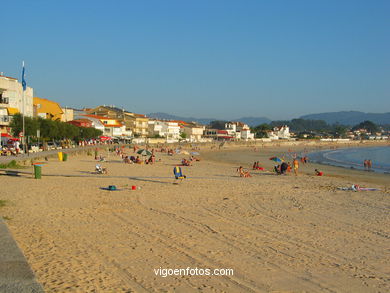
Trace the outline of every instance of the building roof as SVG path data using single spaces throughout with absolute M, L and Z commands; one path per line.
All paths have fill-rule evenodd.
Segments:
M 84 114 L 86 115 L 82 115 L 80 116 L 84 116 L 97 119 L 102 120 L 117 120 L 114 118 L 112 118 L 101 116 L 89 114 Z
M 40 107 L 37 107 L 37 112 L 40 113 L 49 113 L 54 116 L 58 115 L 62 115 L 63 113 L 62 109 L 59 104 L 53 101 L 47 99 L 36 97 L 34 97 L 33 100 L 33 104 L 36 106 L 40 105 Z
M 17 80 L 16 78 L 11 77 L 3 75 L 0 75 L 0 77 L 3 77 L 8 79 Z

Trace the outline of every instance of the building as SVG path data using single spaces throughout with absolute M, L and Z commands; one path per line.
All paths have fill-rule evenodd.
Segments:
M 206 140 L 208 139 L 222 141 L 233 141 L 237 138 L 236 137 L 230 134 L 228 130 L 210 129 L 205 129 L 204 132 L 202 140 Z
M 60 105 L 57 103 L 53 101 L 47 99 L 36 97 L 34 97 L 33 100 L 34 112 L 34 116 L 36 117 L 40 117 L 44 119 L 48 119 L 57 121 L 61 121 L 64 113 Z
M 291 138 L 291 134 L 289 131 L 289 127 L 286 125 L 279 127 L 274 127 L 272 131 L 267 131 L 267 136 L 272 139 L 274 140 L 281 139 L 289 139 Z
M 67 123 L 71 124 L 78 127 L 85 127 L 87 128 L 94 127 L 92 121 L 93 120 L 85 119 L 75 119 L 77 120 L 68 121 Z M 103 127 L 100 129 L 104 130 L 104 126 L 102 125 Z
M 102 105 L 104 106 L 99 106 L 95 108 L 86 110 L 88 114 L 106 117 L 114 118 L 122 122 L 125 126 L 127 134 L 131 132 L 134 136 L 142 137 L 148 137 L 148 131 L 149 127 L 148 123 L 149 119 L 145 115 L 133 113 L 126 110 L 118 108 L 114 106 L 110 106 Z
M 63 116 L 62 114 L 61 121 L 64 122 L 68 122 L 74 120 L 74 110 L 71 108 L 64 107 L 66 108 L 62 108 Z
M 204 129 L 205 131 L 205 126 L 197 124 L 192 122 L 193 123 L 182 123 L 181 126 L 181 132 L 185 133 L 187 139 L 191 142 L 201 142 L 203 137 Z
M 232 136 L 235 140 L 241 140 L 239 139 L 249 140 L 254 139 L 254 133 L 251 133 L 250 128 L 248 125 L 242 122 L 229 122 L 225 124 L 225 130 L 227 131 L 228 135 L 228 136 Z
M 125 117 L 125 121 L 124 121 L 127 129 L 131 130 L 134 135 L 135 136 L 142 137 L 144 138 L 148 136 L 149 125 L 148 124 L 149 119 L 145 115 L 133 113 L 134 114 L 126 114 Z
M 108 136 L 114 137 L 123 138 L 131 137 L 132 133 L 131 131 L 126 130 L 126 126 L 121 122 L 117 119 L 108 117 L 104 117 L 95 115 L 81 115 L 86 119 L 87 119 L 91 121 L 93 126 L 94 127 L 103 131 L 103 135 Z
M 167 141 L 178 141 L 180 137 L 180 127 L 178 123 L 178 122 L 173 121 L 169 121 L 153 120 L 149 119 L 148 124 L 148 132 L 150 137 L 158 136 L 166 138 Z
M 15 78 L 0 75 L 0 132 L 5 133 L 10 132 L 9 124 L 11 119 L 14 114 L 19 113 L 23 114 L 26 116 L 33 117 L 33 89 L 28 86 L 24 92 L 22 86 Z M 23 96 L 24 98 L 24 104 L 23 101 Z

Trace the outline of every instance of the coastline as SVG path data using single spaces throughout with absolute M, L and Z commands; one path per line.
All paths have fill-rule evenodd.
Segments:
M 268 159 L 273 156 L 284 156 L 289 153 L 300 153 L 304 152 L 308 154 L 321 151 L 350 148 L 351 144 L 339 145 L 341 144 L 303 144 L 299 145 L 283 144 L 279 143 L 265 146 L 254 151 L 252 146 L 232 146 L 224 148 L 224 153 L 218 152 L 216 149 L 203 151 L 205 159 L 221 163 L 235 164 L 237 167 L 241 165 L 250 170 L 254 161 L 260 161 L 260 165 L 266 168 L 267 171 L 273 172 L 273 166 L 276 164 Z M 382 186 L 382 188 L 389 188 L 389 174 L 385 174 L 377 172 L 369 172 L 358 169 L 353 169 L 346 167 L 318 163 L 309 161 L 309 163 L 301 165 L 300 172 L 305 175 L 314 175 L 314 170 L 318 169 L 324 172 L 326 176 L 344 179 L 353 184 L 359 184 L 363 183 L 370 184 L 376 184 Z M 388 143 L 371 143 L 369 144 L 355 144 L 353 147 L 365 148 L 381 146 L 388 146 Z

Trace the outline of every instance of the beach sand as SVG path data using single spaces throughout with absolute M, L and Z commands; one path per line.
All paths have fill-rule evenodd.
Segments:
M 0 215 L 9 217 L 8 226 L 42 284 L 47 292 L 197 292 L 201 290 L 205 292 L 390 292 L 389 244 L 390 240 L 390 197 L 388 176 L 373 174 L 320 165 L 326 176 L 318 177 L 310 175 L 318 165 L 309 164 L 300 168 L 301 175 L 276 176 L 269 172 L 251 171 L 253 178 L 239 178 L 235 172 L 239 164 L 248 168 L 256 157 L 269 171 L 273 164 L 266 158 L 271 154 L 283 153 L 285 149 L 271 148 L 254 151 L 250 148 L 236 148 L 231 150 L 209 151 L 201 150 L 203 160 L 190 167 L 181 167 L 188 178 L 175 185 L 172 168 L 183 156 L 170 157 L 159 153 L 155 156 L 162 161 L 152 165 L 126 165 L 114 153 L 108 156 L 109 162 L 101 164 L 109 169 L 109 175 L 92 174 L 96 164 L 91 156 L 71 156 L 67 162 L 59 162 L 52 158 L 44 165 L 42 173 L 60 176 L 45 176 L 39 181 L 28 176 L 16 177 L 0 176 L 1 192 L 0 199 L 7 200 L 8 205 L 0 209 Z M 165 268 L 178 269 L 187 268 L 234 269 L 234 276 L 156 276 L 154 269 Z M 342 191 L 336 188 L 352 184 L 380 188 L 381 191 L 364 192 Z M 115 184 L 121 191 L 107 191 L 99 188 Z M 141 189 L 130 190 L 133 184 Z

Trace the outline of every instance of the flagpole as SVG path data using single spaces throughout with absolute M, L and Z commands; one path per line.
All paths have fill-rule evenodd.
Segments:
M 23 135 L 22 137 L 23 149 L 25 155 L 26 153 L 25 134 L 25 92 L 24 94 L 25 90 L 23 86 L 22 84 L 22 105 L 23 109 L 22 122 L 22 131 Z M 24 71 L 24 60 L 22 63 L 23 69 Z M 24 80 L 24 75 L 23 78 Z

